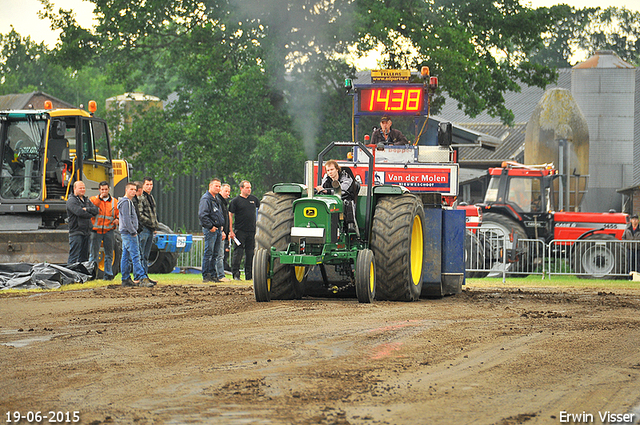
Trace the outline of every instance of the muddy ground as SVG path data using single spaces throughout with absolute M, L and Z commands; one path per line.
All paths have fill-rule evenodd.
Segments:
M 15 413 L 42 412 L 45 424 L 62 417 L 48 412 L 77 412 L 81 424 L 172 424 L 193 423 L 236 424 L 541 424 L 614 422 L 626 413 L 637 424 L 640 413 L 640 291 L 624 290 L 606 293 L 591 289 L 509 289 L 466 287 L 461 295 L 412 303 L 382 302 L 366 305 L 353 300 L 311 299 L 256 304 L 248 282 L 243 286 L 188 285 L 125 289 L 115 285 L 85 290 L 23 295 L 0 295 L 0 420 L 5 424 Z

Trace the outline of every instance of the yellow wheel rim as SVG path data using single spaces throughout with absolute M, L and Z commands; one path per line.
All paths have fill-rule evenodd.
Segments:
M 420 282 L 422 272 L 423 260 L 423 248 L 424 244 L 423 239 L 423 232 L 421 218 L 417 215 L 415 215 L 413 223 L 411 237 L 411 242 L 410 265 L 413 284 L 417 286 Z
M 373 260 L 370 264 L 370 270 L 369 274 L 370 278 L 370 292 L 373 293 L 375 288 L 375 272 Z
M 305 272 L 305 267 L 296 266 L 294 269 L 295 277 L 298 282 L 302 282 Z
M 266 276 L 270 275 L 269 274 L 270 268 L 270 260 L 269 256 L 265 256 L 267 257 L 266 266 Z M 271 288 L 271 279 L 269 278 L 268 277 L 266 281 L 267 287 L 267 291 L 270 292 Z

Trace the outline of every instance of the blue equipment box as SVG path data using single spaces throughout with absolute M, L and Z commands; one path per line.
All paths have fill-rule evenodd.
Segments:
M 189 252 L 191 248 L 193 243 L 191 234 L 156 234 L 154 237 L 154 241 L 159 251 L 168 252 Z

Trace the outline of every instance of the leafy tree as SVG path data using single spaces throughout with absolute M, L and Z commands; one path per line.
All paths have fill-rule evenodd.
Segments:
M 172 173 L 177 172 L 175 157 L 177 152 L 174 148 L 175 140 L 179 140 L 180 129 L 178 129 L 168 120 L 164 111 L 158 108 L 148 108 L 141 104 L 130 104 L 122 103 L 109 110 L 107 116 L 112 139 L 114 139 L 114 147 L 117 152 L 117 157 L 125 158 L 134 165 L 135 173 L 134 177 L 139 178 L 143 175 L 165 175 L 167 169 Z M 121 124 L 125 119 L 135 117 L 131 125 L 126 126 Z M 154 158 L 153 161 L 147 161 L 148 158 Z M 145 167 L 138 167 L 143 163 Z
M 105 75 L 95 68 L 91 67 L 85 67 L 78 71 L 60 64 L 52 51 L 48 49 L 44 43 L 36 44 L 28 37 L 24 38 L 13 29 L 9 33 L 0 36 L 0 94 L 27 93 L 33 91 L 42 91 L 74 105 L 87 105 L 88 100 L 96 100 L 100 106 L 105 105 L 105 99 L 118 93 L 122 93 L 122 86 L 109 84 Z
M 579 33 L 578 39 L 580 48 L 584 49 L 590 52 L 594 52 L 598 50 L 612 50 L 618 54 L 622 59 L 636 65 L 640 64 L 640 12 L 631 11 L 623 8 L 610 7 L 605 9 L 598 8 L 590 10 L 590 18 L 586 26 L 586 30 Z
M 190 172 L 195 169 L 213 169 L 214 174 L 230 182 L 253 174 L 253 166 L 248 160 L 258 143 L 258 138 L 270 129 L 286 133 L 289 121 L 286 116 L 281 118 L 272 106 L 265 74 L 258 64 L 250 43 L 238 36 L 230 40 L 225 32 L 204 27 L 195 29 L 182 39 L 190 45 L 190 49 L 169 47 L 164 53 L 167 61 L 171 62 L 178 81 L 173 102 L 162 112 L 137 109 L 130 111 L 121 111 L 112 118 L 115 125 L 124 120 L 123 113 L 134 115 L 133 124 L 127 128 L 120 128 L 114 139 L 116 147 L 139 168 L 167 179 L 175 175 Z
M 62 79 L 64 72 L 61 68 L 54 65 L 48 59 L 48 49 L 44 43 L 37 44 L 28 37 L 23 38 L 12 28 L 8 34 L 0 36 L 0 78 L 0 94 L 23 93 L 34 91 L 43 91 L 54 92 L 57 87 L 53 86 Z M 54 73 L 54 78 L 49 77 Z M 48 82 L 53 80 L 53 84 Z
M 589 23 L 597 9 L 593 8 L 576 9 L 567 5 L 558 5 L 549 8 L 554 20 L 554 31 L 547 33 L 543 38 L 542 43 L 530 52 L 530 58 L 532 62 L 558 68 L 572 67 L 571 58 L 579 47 L 580 41 L 584 34 Z
M 549 9 L 555 18 L 555 30 L 544 35 L 543 44 L 531 52 L 531 58 L 533 62 L 558 67 L 569 67 L 575 65 L 571 57 L 580 50 L 590 53 L 600 50 L 613 50 L 623 59 L 633 64 L 637 64 L 640 50 L 640 13 L 621 8 L 610 7 L 606 9 L 594 8 L 575 9 L 566 5 L 558 5 Z
M 273 129 L 258 138 L 257 144 L 248 161 L 251 165 L 250 180 L 256 182 L 254 192 L 263 193 L 270 189 L 274 184 L 281 182 L 303 182 L 304 178 L 303 174 L 305 158 L 301 140 L 290 133 Z M 282 164 L 289 164 L 283 169 Z

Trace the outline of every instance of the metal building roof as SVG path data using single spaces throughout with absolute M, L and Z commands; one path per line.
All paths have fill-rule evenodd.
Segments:
M 9 110 L 26 109 L 26 108 L 31 98 L 33 93 L 24 93 L 22 94 L 11 94 L 0 96 L 0 110 Z
M 508 160 L 522 162 L 524 155 L 524 145 L 526 130 L 526 123 L 517 124 L 511 127 L 508 127 L 501 124 L 478 124 L 468 123 L 464 126 L 471 130 L 491 136 L 497 140 L 501 141 L 494 150 L 478 147 L 460 147 L 458 159 L 461 166 L 476 167 L 499 166 L 501 162 Z
M 75 106 L 54 97 L 46 93 L 38 91 L 34 91 L 34 92 L 18 94 L 9 94 L 0 96 L 0 110 L 12 110 L 29 109 L 29 105 L 33 105 L 34 101 L 34 98 L 39 97 L 42 103 L 42 97 L 51 100 L 57 107 L 74 108 Z M 42 104 L 37 107 L 42 109 Z

